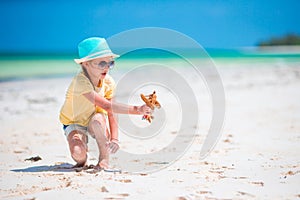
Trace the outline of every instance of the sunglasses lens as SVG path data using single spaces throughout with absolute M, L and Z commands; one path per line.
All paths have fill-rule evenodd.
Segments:
M 114 61 L 110 61 L 109 64 L 109 68 L 113 68 L 115 63 Z
M 111 61 L 107 63 L 108 62 L 102 61 L 97 65 L 101 68 L 105 68 L 106 67 L 113 68 L 114 66 L 114 61 Z
M 104 67 L 108 64 L 104 61 L 102 61 L 97 65 L 101 68 L 106 68 Z

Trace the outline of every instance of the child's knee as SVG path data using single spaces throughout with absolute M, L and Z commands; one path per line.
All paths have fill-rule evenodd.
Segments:
M 86 155 L 87 153 L 86 149 L 83 144 L 76 144 L 72 146 L 70 150 L 71 150 L 72 157 L 76 157 L 77 159 L 81 159 L 85 160 Z
M 104 114 L 100 113 L 95 113 L 97 114 L 93 114 L 95 115 L 91 118 L 90 123 L 99 123 L 103 126 L 107 125 L 106 124 L 106 118 Z
M 75 154 L 81 155 L 85 155 L 87 151 L 87 147 L 85 135 L 76 131 L 72 131 L 68 136 L 68 141 L 70 149 L 72 155 Z
M 106 128 L 106 119 L 104 115 L 99 113 L 96 113 L 92 118 L 89 123 L 88 129 L 91 134 L 94 135 L 96 132 L 96 130 L 105 130 Z
M 70 152 L 73 159 L 78 163 L 85 163 L 87 159 L 87 150 L 85 146 L 82 141 L 78 141 L 78 140 L 70 144 Z

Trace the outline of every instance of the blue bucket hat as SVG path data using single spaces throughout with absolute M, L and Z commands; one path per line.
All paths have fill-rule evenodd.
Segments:
M 120 56 L 115 54 L 114 54 L 109 47 L 105 39 L 103 38 L 96 37 L 92 37 L 84 40 L 79 43 L 78 46 L 79 59 L 74 59 L 74 60 L 77 64 L 98 58 L 107 57 L 107 56 L 111 56 L 114 58 L 116 58 Z

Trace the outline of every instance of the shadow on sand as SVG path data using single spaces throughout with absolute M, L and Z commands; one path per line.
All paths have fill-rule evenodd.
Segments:
M 17 172 L 50 172 L 48 171 L 55 172 L 73 172 L 76 170 L 73 167 L 74 165 L 67 163 L 61 163 L 63 164 L 52 165 L 48 166 L 48 165 L 39 166 L 35 166 L 21 169 L 13 169 L 10 171 Z

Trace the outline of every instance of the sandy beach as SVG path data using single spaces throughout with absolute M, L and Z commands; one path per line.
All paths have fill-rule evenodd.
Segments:
M 125 170 L 120 173 L 110 173 L 106 172 L 90 173 L 86 171 L 77 172 L 63 168 L 75 164 L 70 156 L 65 138 L 58 117 L 59 111 L 64 99 L 66 89 L 72 77 L 39 79 L 19 81 L 0 82 L 1 137 L 0 142 L 1 146 L 0 151 L 1 158 L 0 169 L 0 199 L 65 199 L 208 199 L 295 199 L 300 198 L 300 92 L 300 61 L 287 63 L 279 61 L 271 63 L 235 63 L 219 61 L 215 62 L 223 82 L 226 98 L 226 115 L 221 137 L 212 152 L 204 159 L 199 159 L 200 151 L 208 130 L 211 114 L 209 94 L 203 83 L 196 95 L 203 97 L 199 101 L 200 125 L 191 145 L 178 160 L 171 163 L 154 163 L 159 169 L 153 172 L 142 171 L 138 173 L 132 173 Z M 122 151 L 133 151 L 137 148 L 141 152 L 149 150 L 154 151 L 156 147 L 147 147 L 148 144 L 136 144 L 120 133 Z M 170 133 L 163 136 L 160 141 L 168 141 L 175 134 L 172 130 L 178 122 L 176 109 L 169 109 L 167 123 Z M 140 162 L 133 157 L 128 159 L 122 164 Z M 164 93 L 160 95 L 162 105 L 168 103 Z M 89 163 L 94 165 L 97 161 L 91 152 Z M 40 156 L 41 160 L 35 161 L 24 160 L 36 156 Z M 139 118 L 135 118 L 136 123 L 147 123 Z M 117 153 L 112 160 L 112 165 L 118 157 Z

